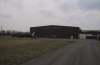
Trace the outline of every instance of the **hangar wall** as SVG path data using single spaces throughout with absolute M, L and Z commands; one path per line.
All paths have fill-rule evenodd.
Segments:
M 79 32 L 80 34 L 80 28 L 78 27 L 65 26 L 51 25 L 47 25 L 49 26 L 44 26 L 34 27 L 30 27 L 30 33 L 33 34 L 31 33 L 35 32 L 35 35 L 38 37 L 46 38 L 45 37 L 49 38 L 53 36 L 55 36 L 57 38 L 71 38 L 73 35 L 73 38 L 77 39 L 78 37 Z

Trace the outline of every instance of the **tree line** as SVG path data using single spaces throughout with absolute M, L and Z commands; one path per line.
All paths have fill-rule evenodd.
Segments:
M 25 33 L 29 34 L 29 32 L 25 32 L 12 30 L 2 30 L 1 32 L 0 30 L 0 35 L 11 35 L 21 33 Z

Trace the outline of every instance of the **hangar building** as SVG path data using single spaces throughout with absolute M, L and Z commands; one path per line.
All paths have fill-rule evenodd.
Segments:
M 33 34 L 31 33 L 35 32 L 36 37 L 45 38 L 49 38 L 53 37 L 58 38 L 75 38 L 76 39 L 80 37 L 78 36 L 81 30 L 79 27 L 63 26 L 55 25 L 49 25 L 47 26 L 42 26 L 34 27 L 30 27 L 30 33 Z

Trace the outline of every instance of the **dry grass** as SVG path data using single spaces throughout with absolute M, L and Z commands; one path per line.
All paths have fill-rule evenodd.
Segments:
M 22 38 L 0 38 L 0 65 L 19 65 L 19 64 L 29 60 L 33 58 L 37 57 L 41 55 L 56 49 L 69 44 L 73 43 L 74 41 L 61 40 L 47 39 L 36 39 L 24 38 L 20 39 Z

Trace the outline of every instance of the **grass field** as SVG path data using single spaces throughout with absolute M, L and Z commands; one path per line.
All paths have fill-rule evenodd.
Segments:
M 29 60 L 33 58 L 35 58 L 46 53 L 61 47 L 67 45 L 68 45 L 75 42 L 76 41 L 69 41 L 65 39 L 60 40 L 59 38 L 59 40 L 55 39 L 38 39 L 24 38 L 1 38 L 0 36 L 0 65 L 18 65 Z

